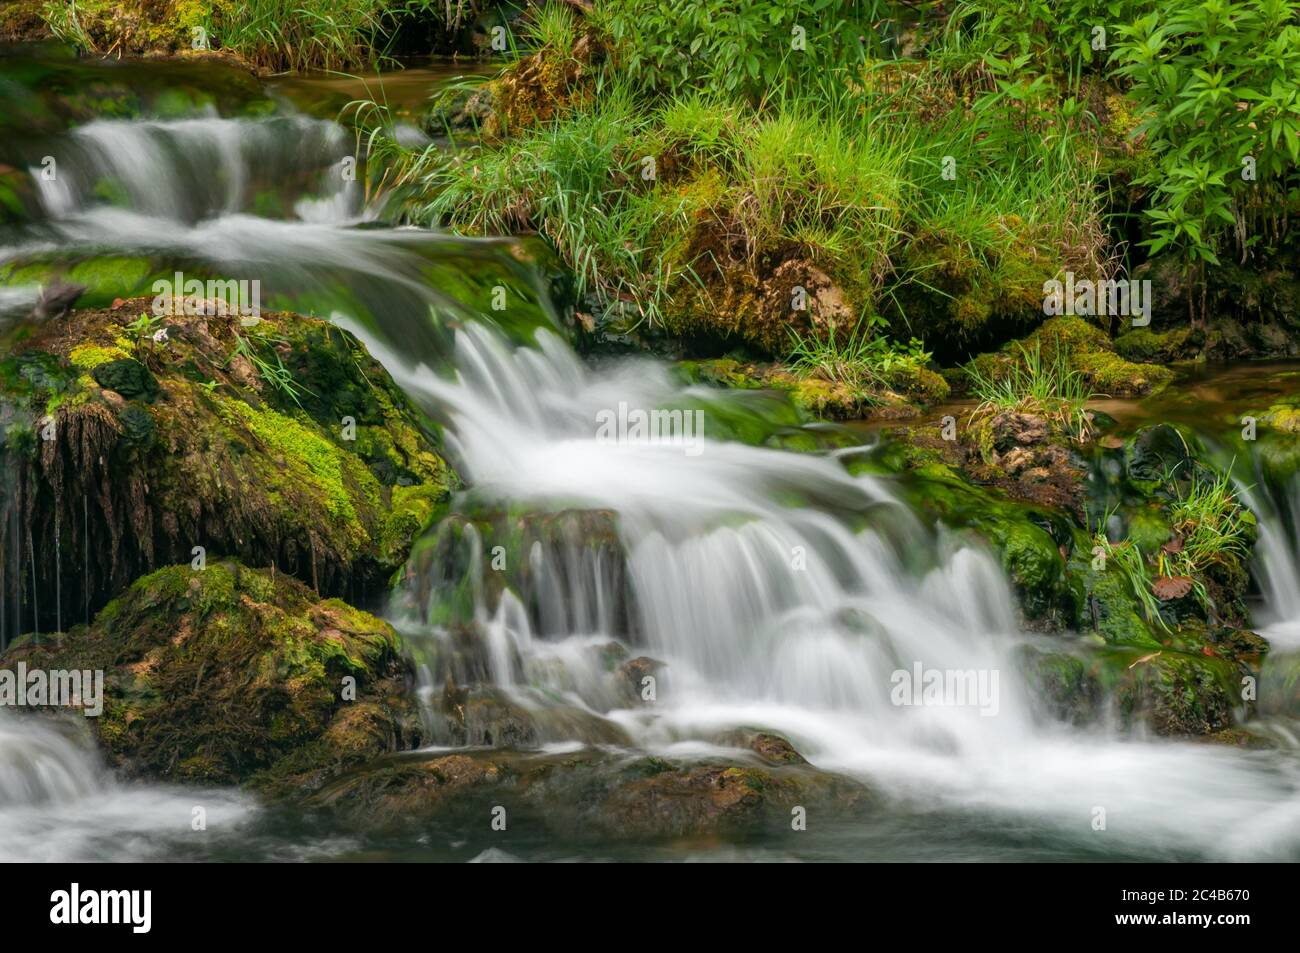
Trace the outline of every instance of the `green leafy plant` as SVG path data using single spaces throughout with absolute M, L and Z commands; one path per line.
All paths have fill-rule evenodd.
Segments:
M 674 6 L 653 0 L 609 0 L 597 7 L 597 23 L 611 36 L 622 70 L 636 83 L 658 90 L 698 89 L 757 98 L 799 76 L 810 76 L 828 69 L 838 69 L 847 77 L 846 64 L 861 62 L 863 40 L 875 36 L 868 24 L 887 9 L 884 2 L 851 3 L 834 0 L 699 0 Z
M 1300 4 L 1291 0 L 1172 0 L 1116 30 L 1120 40 L 1114 53 L 1115 74 L 1128 81 L 1145 117 L 1134 133 L 1144 138 L 1156 161 L 1140 182 L 1153 190 L 1148 215 L 1153 234 L 1145 243 L 1152 254 L 1167 252 L 1178 256 L 1186 274 L 1189 315 L 1193 324 L 1206 315 L 1206 265 L 1217 265 L 1226 247 L 1235 240 L 1243 261 L 1258 241 L 1279 241 L 1298 198 L 1296 176 L 1300 153 Z
M 161 316 L 156 316 L 142 312 L 136 319 L 125 326 L 125 330 L 133 337 L 136 344 L 138 345 L 147 339 L 151 338 L 161 325 L 163 320 Z
M 1237 500 L 1236 491 L 1229 474 L 1225 473 L 1213 479 L 1194 479 L 1172 507 L 1172 521 L 1176 543 L 1165 547 L 1161 555 L 1163 575 L 1197 577 L 1216 564 L 1245 564 L 1250 558 L 1249 534 L 1255 518 Z

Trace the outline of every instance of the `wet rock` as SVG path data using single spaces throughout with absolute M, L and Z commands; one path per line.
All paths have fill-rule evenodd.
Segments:
M 49 418 L 48 436 L 21 453 L 0 447 L 1 463 L 15 469 L 35 552 L 74 554 L 86 571 L 55 577 L 51 559 L 36 565 L 37 598 L 25 604 L 23 628 L 50 631 L 57 627 L 61 610 L 93 613 L 134 579 L 163 565 L 189 561 L 200 551 L 237 557 L 249 565 L 279 567 L 327 594 L 364 598 L 386 589 L 389 576 L 403 564 L 414 536 L 441 510 L 456 480 L 440 454 L 435 430 L 356 340 L 325 322 L 289 314 L 264 313 L 256 328 L 242 328 L 237 315 L 178 315 L 138 328 L 151 302 L 141 300 L 114 309 L 89 309 L 38 326 L 0 359 L 0 398 L 32 422 Z M 247 355 L 256 356 L 268 370 L 258 369 Z
M 1014 448 L 1026 448 L 1042 442 L 1048 438 L 1049 430 L 1047 421 L 1042 417 L 1027 413 L 1006 412 L 995 415 L 988 423 L 992 434 L 994 450 L 1004 453 Z
M 569 704 L 546 698 L 527 704 L 506 691 L 485 686 L 463 691 L 455 691 L 450 684 L 441 698 L 441 713 L 446 719 L 446 726 L 435 726 L 435 735 L 440 742 L 452 745 L 520 750 L 532 750 L 545 744 L 576 741 L 592 744 L 629 745 L 631 740 L 620 727 L 590 712 Z
M 1192 450 L 1194 443 L 1176 427 L 1165 423 L 1141 429 L 1127 441 L 1125 451 L 1125 467 L 1128 478 L 1135 483 L 1150 486 L 1162 483 L 1172 475 L 1189 476 L 1194 465 Z
M 1050 716 L 1076 726 L 1108 720 L 1123 730 L 1175 737 L 1207 737 L 1234 729 L 1238 716 L 1252 709 L 1241 701 L 1242 680 L 1251 670 L 1233 661 L 1201 652 L 1186 652 L 1164 647 L 1099 648 L 1078 642 L 1071 652 L 1024 651 L 1021 665 L 1041 709 Z
M 659 673 L 665 669 L 664 663 L 644 656 L 625 661 L 617 670 L 616 675 L 622 693 L 630 704 L 651 704 L 660 695 L 661 681 Z M 647 693 L 653 689 L 654 697 L 647 698 Z
M 1234 664 L 1221 659 L 1162 650 L 1133 657 L 1133 652 L 1121 654 L 1117 661 L 1129 663 L 1120 671 L 1112 671 L 1114 699 L 1121 722 L 1127 725 L 1142 723 L 1156 734 L 1170 736 L 1196 736 L 1208 734 L 1232 727 L 1240 689 L 1240 671 Z
M 159 388 L 156 380 L 144 366 L 134 359 L 125 358 L 120 360 L 108 361 L 94 367 L 91 373 L 96 383 L 106 390 L 115 392 L 127 400 L 139 399 L 150 401 L 157 395 Z
M 564 837 L 643 841 L 742 834 L 768 828 L 789 830 L 793 811 L 801 807 L 811 816 L 860 816 L 869 811 L 875 799 L 861 783 L 800 764 L 764 765 L 718 761 L 681 761 L 642 756 L 626 757 L 588 750 L 565 755 L 530 755 L 506 752 L 456 754 L 429 758 L 405 756 L 383 760 L 339 780 L 308 798 L 305 805 L 335 811 L 352 823 L 396 831 L 436 824 L 488 823 L 493 806 L 504 807 L 512 825 L 530 825 Z
M 723 734 L 717 740 L 719 744 L 747 749 L 753 752 L 767 764 L 808 764 L 806 760 L 785 737 L 774 733 L 760 730 L 741 728 Z
M 8 669 L 20 662 L 47 669 L 102 669 L 105 673 L 104 714 L 89 721 L 110 761 L 127 775 L 208 783 L 246 783 L 270 791 L 311 788 L 342 768 L 421 742 L 419 719 L 407 694 L 409 674 L 396 632 L 386 623 L 337 600 L 323 600 L 289 576 L 267 570 L 251 570 L 235 562 L 211 562 L 202 571 L 186 566 L 167 567 L 140 579 L 102 611 L 92 624 L 53 638 L 30 639 L 11 648 L 0 661 Z

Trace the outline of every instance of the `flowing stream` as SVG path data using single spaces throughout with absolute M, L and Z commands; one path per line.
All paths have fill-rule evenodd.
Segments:
M 43 221 L 7 235 L 0 259 L 83 261 L 105 256 L 140 256 L 158 267 L 261 282 L 263 304 L 327 316 L 361 337 L 402 388 L 444 425 L 449 454 L 466 484 L 452 511 L 467 528 L 457 566 L 426 565 L 394 597 L 391 615 L 425 669 L 424 697 L 434 706 L 441 676 L 435 666 L 451 630 L 441 612 L 471 582 L 461 617 L 483 640 L 491 684 L 541 724 L 540 745 L 606 744 L 681 758 L 719 756 L 718 737 L 742 725 L 780 732 L 817 767 L 858 777 L 887 799 L 875 824 L 810 834 L 806 844 L 752 845 L 753 856 L 859 859 L 1300 859 L 1300 746 L 1259 752 L 1056 725 L 1038 712 L 1017 665 L 1018 651 L 1046 638 L 1018 631 L 1012 590 L 993 556 L 918 520 L 884 478 L 850 473 L 846 460 L 871 448 L 795 452 L 735 438 L 737 417 L 779 436 L 767 397 L 684 386 L 665 364 L 647 358 L 587 363 L 572 350 L 550 303 L 540 252 L 513 239 L 474 240 L 384 225 L 382 208 L 365 205 L 359 184 L 344 174 L 352 145 L 350 132 L 282 105 L 275 117 L 96 120 L 61 135 L 57 180 L 40 180 L 41 142 L 24 155 L 47 211 Z M 473 856 L 479 850 L 428 842 L 373 845 L 346 832 L 314 830 L 265 812 L 241 793 L 123 784 L 110 777 L 81 738 L 0 710 L 0 859 L 313 858 L 378 850 L 390 856 Z M 1295 518 L 1300 502 L 1292 486 L 1290 500 L 1258 501 L 1263 609 L 1279 648 L 1300 649 L 1300 577 Z M 891 673 L 915 666 L 996 674 L 996 691 L 982 707 L 899 706 L 890 702 Z M 609 439 L 596 422 L 620 407 L 699 410 L 704 425 L 695 438 Z M 567 528 L 539 536 L 505 572 L 512 586 L 491 585 L 485 527 L 503 512 Z M 612 642 L 661 663 L 660 695 L 651 706 L 615 698 L 602 657 Z M 0 318 L 30 309 L 36 288 L 0 292 Z M 485 304 L 496 286 L 508 287 L 512 306 L 501 316 Z M 206 806 L 208 831 L 199 843 L 189 834 L 194 806 Z M 523 856 L 565 856 L 563 845 L 522 845 Z M 1107 830 L 1092 829 L 1097 807 L 1107 811 Z

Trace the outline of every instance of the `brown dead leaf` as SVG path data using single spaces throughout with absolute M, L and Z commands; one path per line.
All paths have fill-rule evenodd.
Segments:
M 1152 583 L 1152 592 L 1163 601 L 1168 601 L 1181 598 L 1187 595 L 1193 589 L 1193 581 L 1190 577 L 1179 576 L 1177 577 L 1159 577 Z

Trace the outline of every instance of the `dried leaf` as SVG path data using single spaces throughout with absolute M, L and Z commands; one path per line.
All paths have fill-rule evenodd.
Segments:
M 1176 577 L 1159 577 L 1152 583 L 1152 592 L 1163 601 L 1168 601 L 1182 598 L 1192 591 L 1193 581 L 1190 577 L 1180 576 Z

